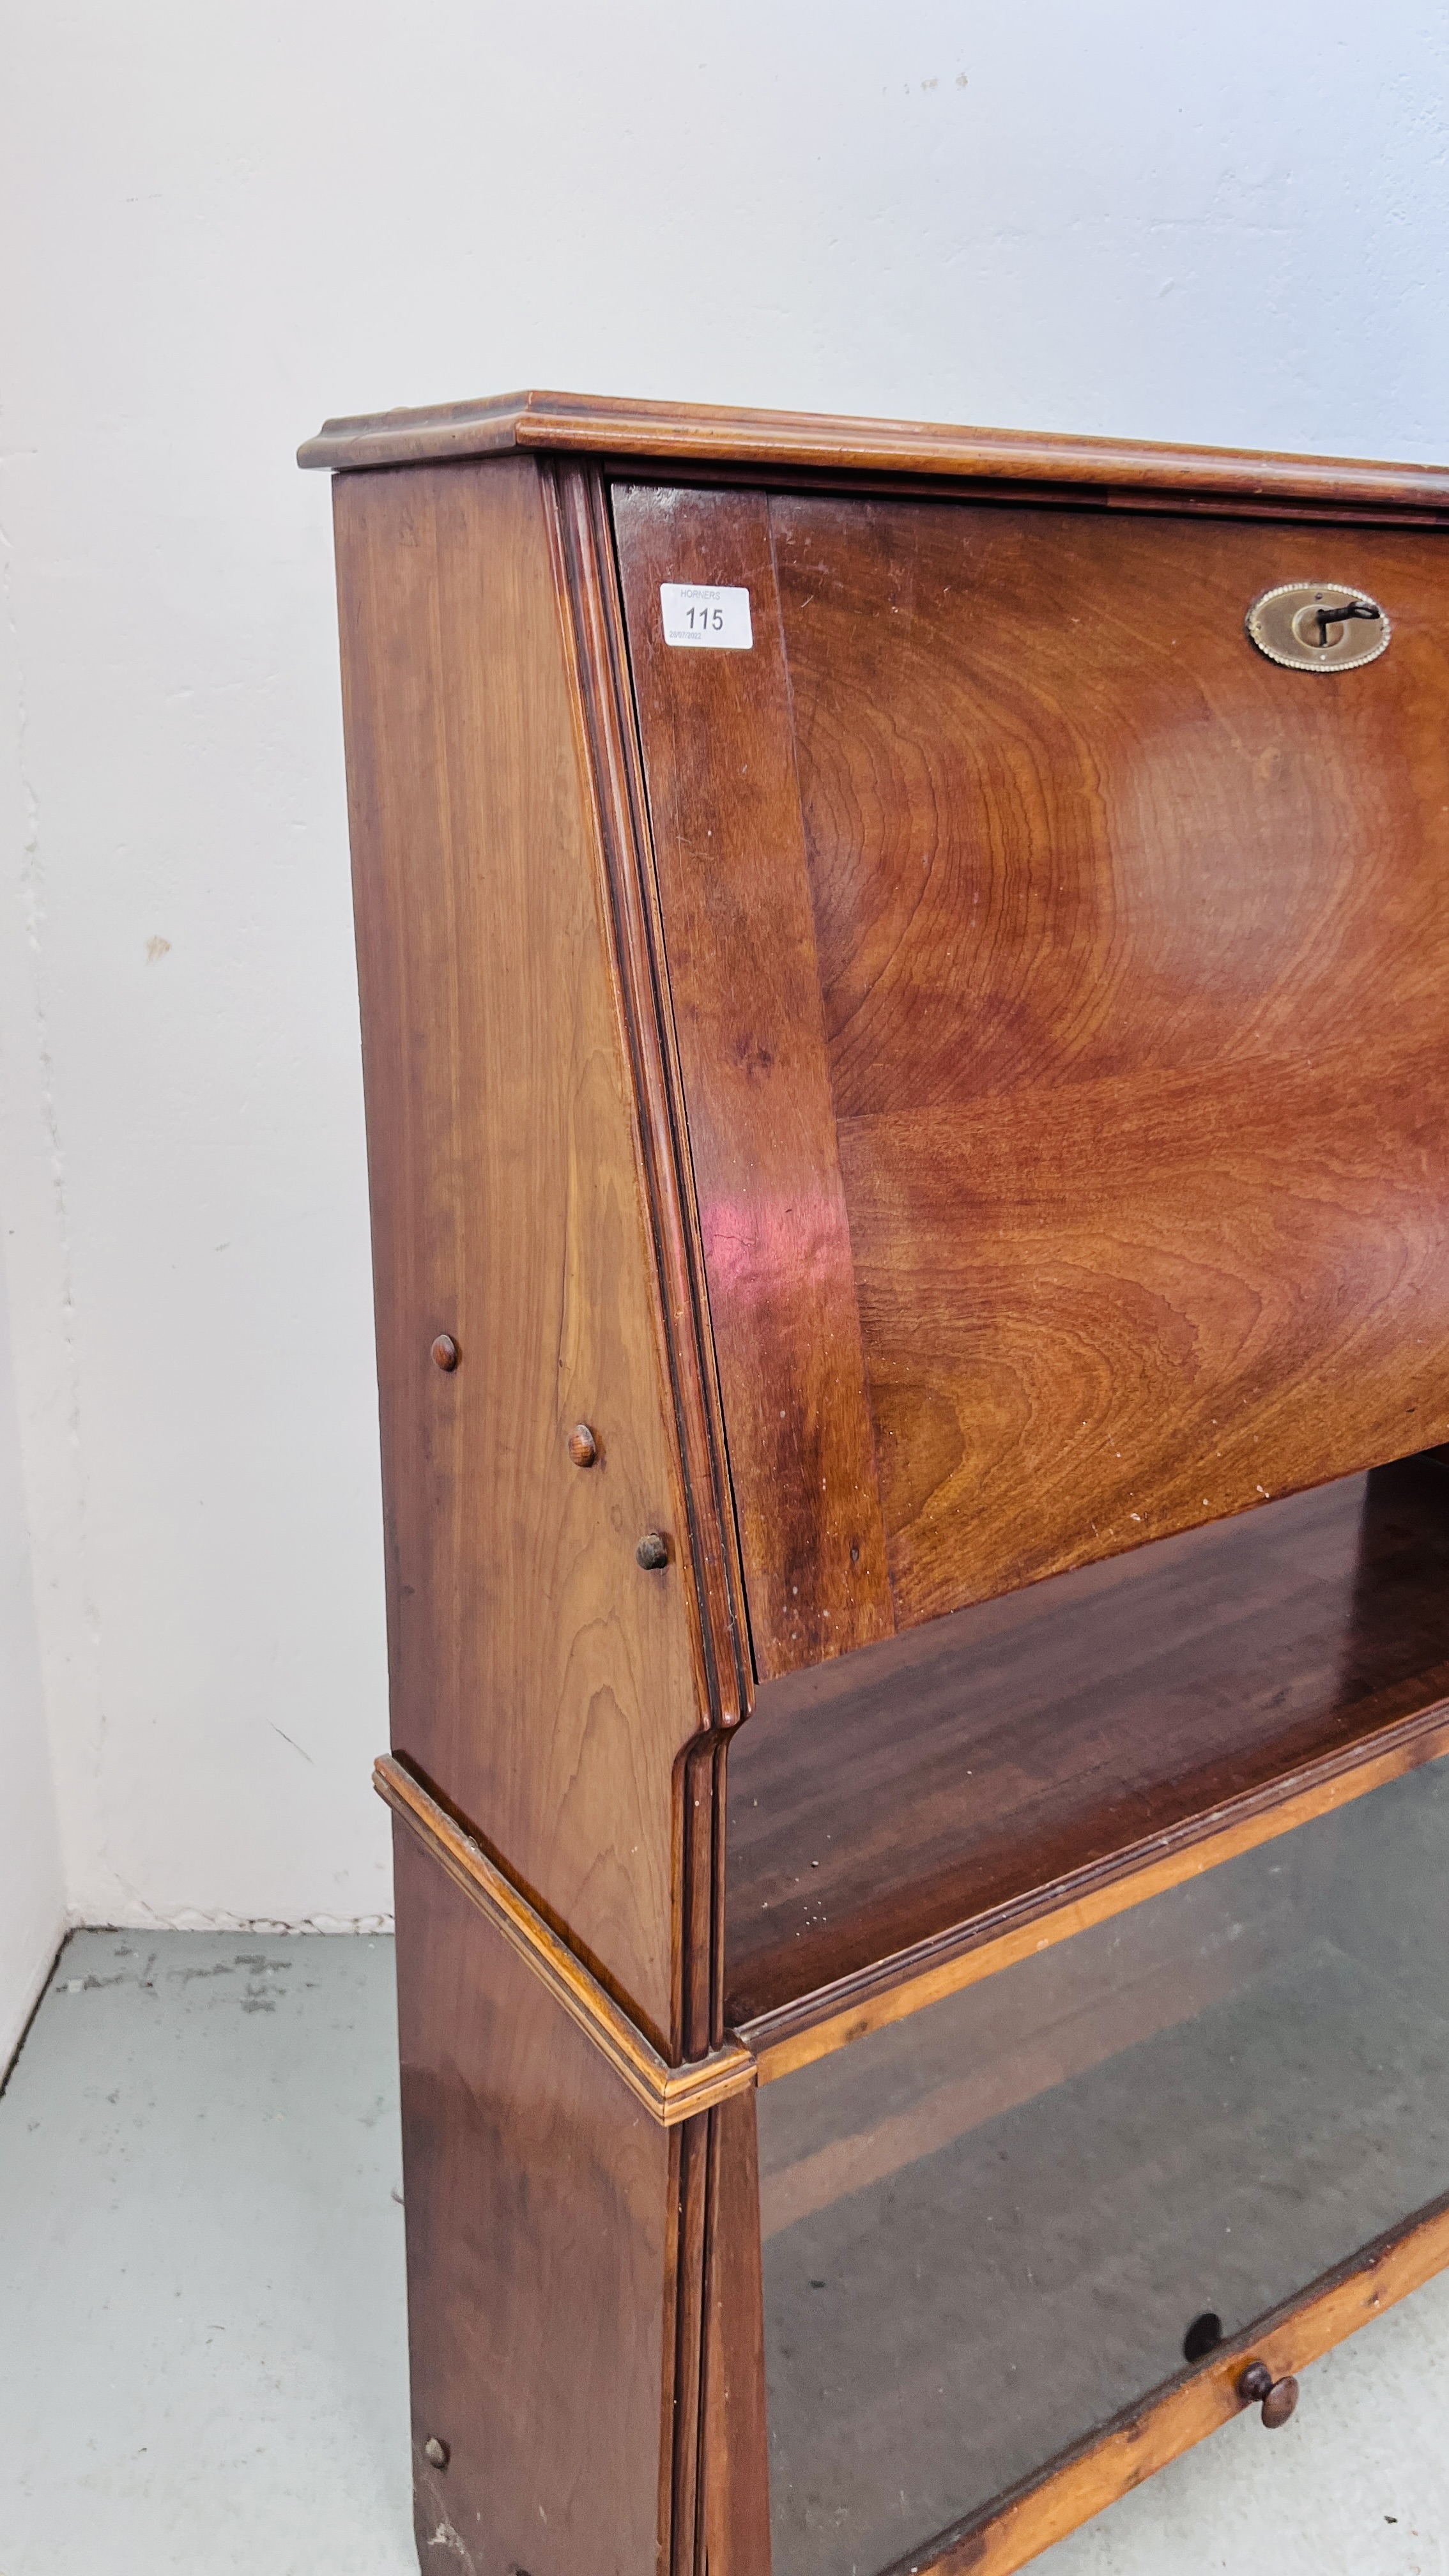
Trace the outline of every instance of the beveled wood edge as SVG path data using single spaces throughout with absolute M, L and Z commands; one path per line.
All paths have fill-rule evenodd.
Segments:
M 477 1844 L 396 1758 L 386 1754 L 375 1761 L 373 1779 L 377 1793 L 423 1844 L 478 1911 L 498 1930 L 595 2045 L 654 2119 L 667 2129 L 754 2085 L 754 2061 L 747 2047 L 733 2038 L 701 2058 L 671 2068 L 576 1955 Z
M 697 2552 L 699 2475 L 702 2449 L 704 2358 L 707 2324 L 707 2248 L 714 2119 L 682 2127 L 673 2161 L 678 2178 L 675 2211 L 675 2300 L 661 2393 L 665 2434 L 661 2447 L 661 2529 L 667 2529 L 667 2576 L 699 2576 Z
M 1236 2385 L 1249 2362 L 1261 2359 L 1275 2380 L 1296 2374 L 1449 2266 L 1449 2194 L 1333 2269 L 1249 2330 L 1226 2341 L 1190 2374 L 1118 2416 L 1102 2431 L 969 2519 L 891 2564 L 880 2576 L 1009 2576 L 1245 2409 Z
M 634 1130 L 656 1282 L 655 1325 L 672 1418 L 680 1510 L 690 1562 L 689 1611 L 707 1761 L 696 1746 L 682 1770 L 677 2029 L 685 2051 L 718 2047 L 723 2041 L 724 1888 L 720 1735 L 746 1715 L 754 1699 L 753 1660 L 673 1012 L 608 493 L 600 469 L 590 458 L 543 460 L 541 477 L 570 656 L 581 757 L 592 794 L 598 842 L 603 930 L 622 1039 L 633 1073 Z
M 870 500 L 905 498 L 1062 511 L 1177 518 L 1192 517 L 1264 520 L 1280 526 L 1431 530 L 1449 527 L 1449 507 L 1431 508 L 1418 504 L 1238 491 L 1048 480 L 1027 476 L 936 475 L 860 465 L 837 468 L 806 463 L 604 456 L 597 469 L 610 485 L 629 483 L 661 488 L 749 489 Z
M 854 2041 L 1329 1812 L 1449 1750 L 1449 1702 L 1442 1701 L 1370 1739 L 1368 1752 L 1349 1749 L 1204 1816 L 1169 1836 L 1154 1837 L 977 1923 L 936 1937 L 828 1988 L 737 2024 L 737 2033 L 754 2055 L 763 2086 Z
M 299 466 L 347 470 L 490 455 L 516 448 L 582 452 L 619 458 L 679 458 L 1000 479 L 1338 499 L 1362 504 L 1449 510 L 1449 468 L 1434 465 L 1247 451 L 858 417 L 757 410 L 530 390 L 477 400 L 331 419 L 297 451 Z
M 808 1206 L 809 1254 L 782 1251 L 765 1298 L 731 1280 L 737 1264 L 700 1259 L 703 1311 L 711 1319 L 741 1557 L 755 1562 L 742 1578 L 756 1678 L 891 1636 L 895 1628 L 860 1311 L 832 1097 L 818 949 L 769 493 L 761 488 L 694 486 L 692 495 L 614 482 L 608 491 L 617 595 L 625 618 L 636 738 L 660 750 L 643 761 L 664 982 L 687 1101 L 686 1150 L 700 1176 L 697 1195 L 730 1204 L 732 1225 L 758 1241 Z M 734 752 L 724 765 L 706 748 L 682 798 L 678 744 L 695 734 L 711 745 L 713 693 L 701 658 L 659 651 L 649 604 L 655 583 L 672 569 L 684 524 L 719 580 L 750 585 L 756 652 L 742 657 L 729 705 L 751 773 L 768 772 L 767 805 L 737 848 L 727 822 L 739 782 Z M 755 963 L 742 984 L 735 979 L 717 905 L 700 907 L 700 869 L 690 850 L 709 826 L 730 909 L 753 919 Z M 785 1112 L 773 1090 L 716 1081 L 720 1066 L 773 1061 L 787 1027 L 792 1068 Z M 781 1572 L 791 1558 L 799 1562 L 794 1585 Z
M 575 633 L 570 639 L 576 691 L 598 820 L 616 996 L 636 1084 L 640 1154 L 660 1292 L 660 1321 L 688 1516 L 710 1723 L 729 1726 L 745 1714 L 753 1699 L 753 1669 L 697 1209 L 644 782 L 606 496 L 596 468 L 587 463 L 563 470 L 550 488 L 552 532 Z

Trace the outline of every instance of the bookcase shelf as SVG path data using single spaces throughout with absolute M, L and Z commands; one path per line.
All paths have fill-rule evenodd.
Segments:
M 1449 1456 L 1438 1448 L 1058 1577 L 762 1689 L 755 1715 L 730 1748 L 726 2014 L 733 2026 L 753 2026 L 762 2044 L 930 1970 L 991 1937 L 1217 1838 L 1225 1851 L 1242 1845 L 1233 1828 L 1380 1757 L 1404 1769 L 1436 1752 L 1449 1689 Z

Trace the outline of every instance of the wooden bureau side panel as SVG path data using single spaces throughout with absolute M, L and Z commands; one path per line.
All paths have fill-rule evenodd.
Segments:
M 1431 534 L 1075 514 L 926 502 L 777 496 L 772 507 L 830 1059 L 897 1615 L 902 1625 L 1443 1440 L 1449 1407 L 1449 545 Z M 1372 593 L 1393 620 L 1390 649 L 1369 667 L 1325 676 L 1276 668 L 1245 639 L 1245 610 L 1272 583 L 1327 579 Z
M 563 618 L 537 464 L 525 459 L 336 479 L 335 501 L 374 1240 L 394 1746 L 435 1786 L 669 2054 L 679 2023 L 676 1758 L 699 1722 L 683 1563 L 648 1574 L 634 1560 L 641 1532 L 681 1528 L 631 1104 L 605 940 L 596 831 L 568 679 Z M 580 1472 L 565 1445 L 580 1418 L 597 1430 L 599 1463 Z M 451 1374 L 433 1365 L 429 1345 L 446 1331 L 462 1353 Z
M 756 1664 L 763 1679 L 893 1632 L 849 1235 L 830 1095 L 814 931 L 794 767 L 789 690 L 778 618 L 765 495 L 616 486 L 614 514 L 706 1269 Z M 663 581 L 725 584 L 749 590 L 755 643 L 745 652 L 665 647 L 658 598 Z
M 416 2523 L 421 2565 L 456 2568 L 465 2576 L 643 2576 L 669 2568 L 678 2148 L 534 1975 L 402 1825 L 396 1829 L 399 2005 Z M 430 2438 L 448 2446 L 446 2467 L 431 2466 L 423 2448 Z

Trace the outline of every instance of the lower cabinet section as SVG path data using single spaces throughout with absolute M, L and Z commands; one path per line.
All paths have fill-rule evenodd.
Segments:
M 418 2540 L 422 2565 L 485 2576 L 1002 2576 L 1246 2403 L 1243 2373 L 1284 2412 L 1289 2375 L 1449 2259 L 1449 1756 L 759 2086 L 743 2053 L 718 2058 L 725 2090 L 698 2114 L 648 2107 L 580 2020 L 406 1824 L 397 1830 L 399 1982 Z
M 461 2576 L 647 2576 L 668 2567 L 681 2135 L 653 2121 L 591 2041 L 404 1826 L 395 1831 L 399 2002 L 416 2529 L 421 2567 Z
M 1221 2337 L 1232 2339 L 1449 2186 L 1449 1765 L 1443 1760 L 783 2078 L 757 2096 L 774 2576 L 861 2576 L 932 2561 L 930 2542 L 1171 2381 Z

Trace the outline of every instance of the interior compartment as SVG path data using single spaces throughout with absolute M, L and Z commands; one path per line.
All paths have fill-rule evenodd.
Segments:
M 726 2014 L 736 2027 L 944 1932 L 1061 1885 L 1086 1869 L 1132 1868 L 1164 1836 L 1206 1830 L 1237 1802 L 1268 1797 L 1315 1765 L 1367 1756 L 1390 1730 L 1449 1698 L 1449 1453 L 1436 1449 L 1070 1573 L 761 1688 L 757 1708 L 729 1747 Z

